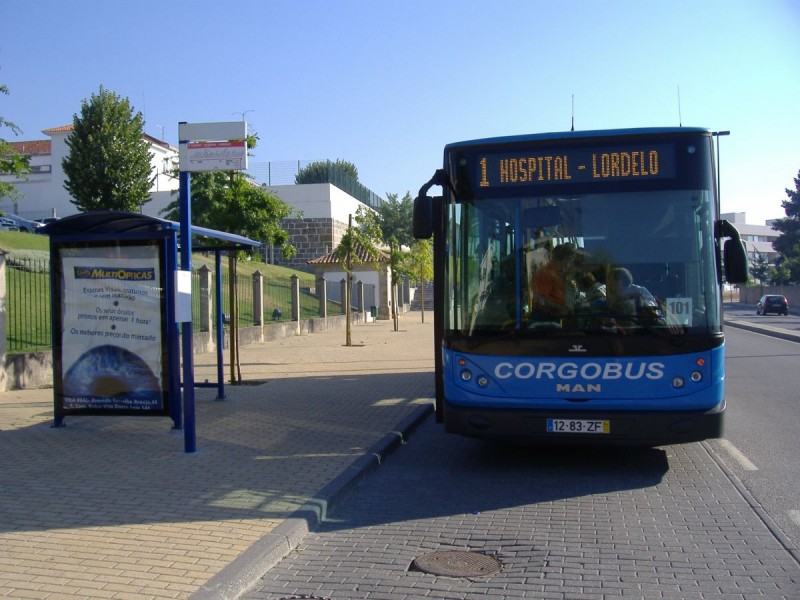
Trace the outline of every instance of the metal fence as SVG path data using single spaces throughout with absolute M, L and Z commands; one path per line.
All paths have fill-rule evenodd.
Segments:
M 51 312 L 49 258 L 24 258 L 8 257 L 6 261 L 6 327 L 7 349 L 9 353 L 32 352 L 52 348 L 51 332 Z
M 235 280 L 236 305 L 238 314 L 238 325 L 242 327 L 251 326 L 257 323 L 267 323 L 277 321 L 289 321 L 292 317 L 292 297 L 291 276 L 276 278 L 263 278 L 263 313 L 260 320 L 256 318 L 254 307 L 252 275 L 236 273 Z M 316 283 L 313 277 L 299 279 L 300 295 L 300 320 L 307 320 L 319 315 L 319 298 L 316 292 Z M 225 269 L 222 274 L 222 303 L 223 321 L 226 326 L 230 324 L 231 311 L 230 273 Z M 193 325 L 199 329 L 202 325 L 200 321 L 200 275 L 196 270 L 193 274 Z M 340 303 L 328 300 L 328 314 L 338 314 L 341 310 Z M 216 322 L 216 300 L 213 300 L 210 313 L 212 322 Z
M 7 353 L 14 354 L 52 349 L 51 315 L 50 264 L 48 258 L 18 258 L 8 257 L 6 263 L 6 325 Z M 236 274 L 236 290 L 239 327 L 251 326 L 257 322 L 287 321 L 292 319 L 291 277 L 264 278 L 264 313 L 259 320 L 255 318 L 253 304 L 253 281 L 250 275 Z M 315 281 L 313 277 L 300 279 L 300 320 L 316 317 L 319 312 L 319 300 L 315 290 Z M 222 282 L 223 313 L 227 327 L 231 313 L 230 279 L 228 271 L 223 269 Z M 198 327 L 200 310 L 199 276 L 195 270 L 193 277 L 193 324 Z M 328 314 L 338 314 L 341 310 L 339 303 L 328 301 Z M 212 302 L 212 319 L 215 310 Z

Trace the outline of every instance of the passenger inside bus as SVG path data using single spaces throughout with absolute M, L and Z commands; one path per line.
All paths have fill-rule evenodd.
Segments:
M 579 292 L 578 304 L 577 309 L 582 312 L 596 312 L 605 308 L 607 291 L 606 285 L 598 280 L 592 272 L 588 271 L 582 271 L 576 275 L 576 282 Z

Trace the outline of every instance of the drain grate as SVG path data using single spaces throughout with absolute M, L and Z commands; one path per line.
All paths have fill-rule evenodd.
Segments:
M 414 567 L 423 572 L 439 576 L 460 577 L 478 577 L 491 575 L 500 572 L 502 565 L 497 559 L 480 553 L 465 551 L 437 551 L 420 556 L 413 561 Z

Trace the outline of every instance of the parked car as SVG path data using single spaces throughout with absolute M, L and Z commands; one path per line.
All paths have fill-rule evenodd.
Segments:
M 786 297 L 782 295 L 763 295 L 757 304 L 756 311 L 756 315 L 768 315 L 770 312 L 783 315 L 788 315 L 788 301 Z
M 0 217 L 0 230 L 11 231 L 20 231 L 20 229 L 16 222 L 8 218 L 4 217 Z
M 19 232 L 20 231 L 31 233 L 35 233 L 44 226 L 42 224 L 35 221 L 25 219 L 14 214 L 6 213 L 5 218 L 9 219 L 17 224 Z

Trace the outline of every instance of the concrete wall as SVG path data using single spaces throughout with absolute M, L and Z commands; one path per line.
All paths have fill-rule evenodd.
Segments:
M 755 306 L 762 295 L 769 294 L 783 295 L 788 299 L 790 313 L 796 314 L 800 309 L 800 286 L 752 286 L 754 287 L 739 288 L 739 302 Z
M 355 215 L 359 207 L 365 206 L 350 195 L 329 183 L 315 184 L 264 186 L 264 189 L 274 193 L 285 202 L 293 208 L 302 212 L 304 219 L 331 219 L 339 221 L 346 225 L 350 214 Z

